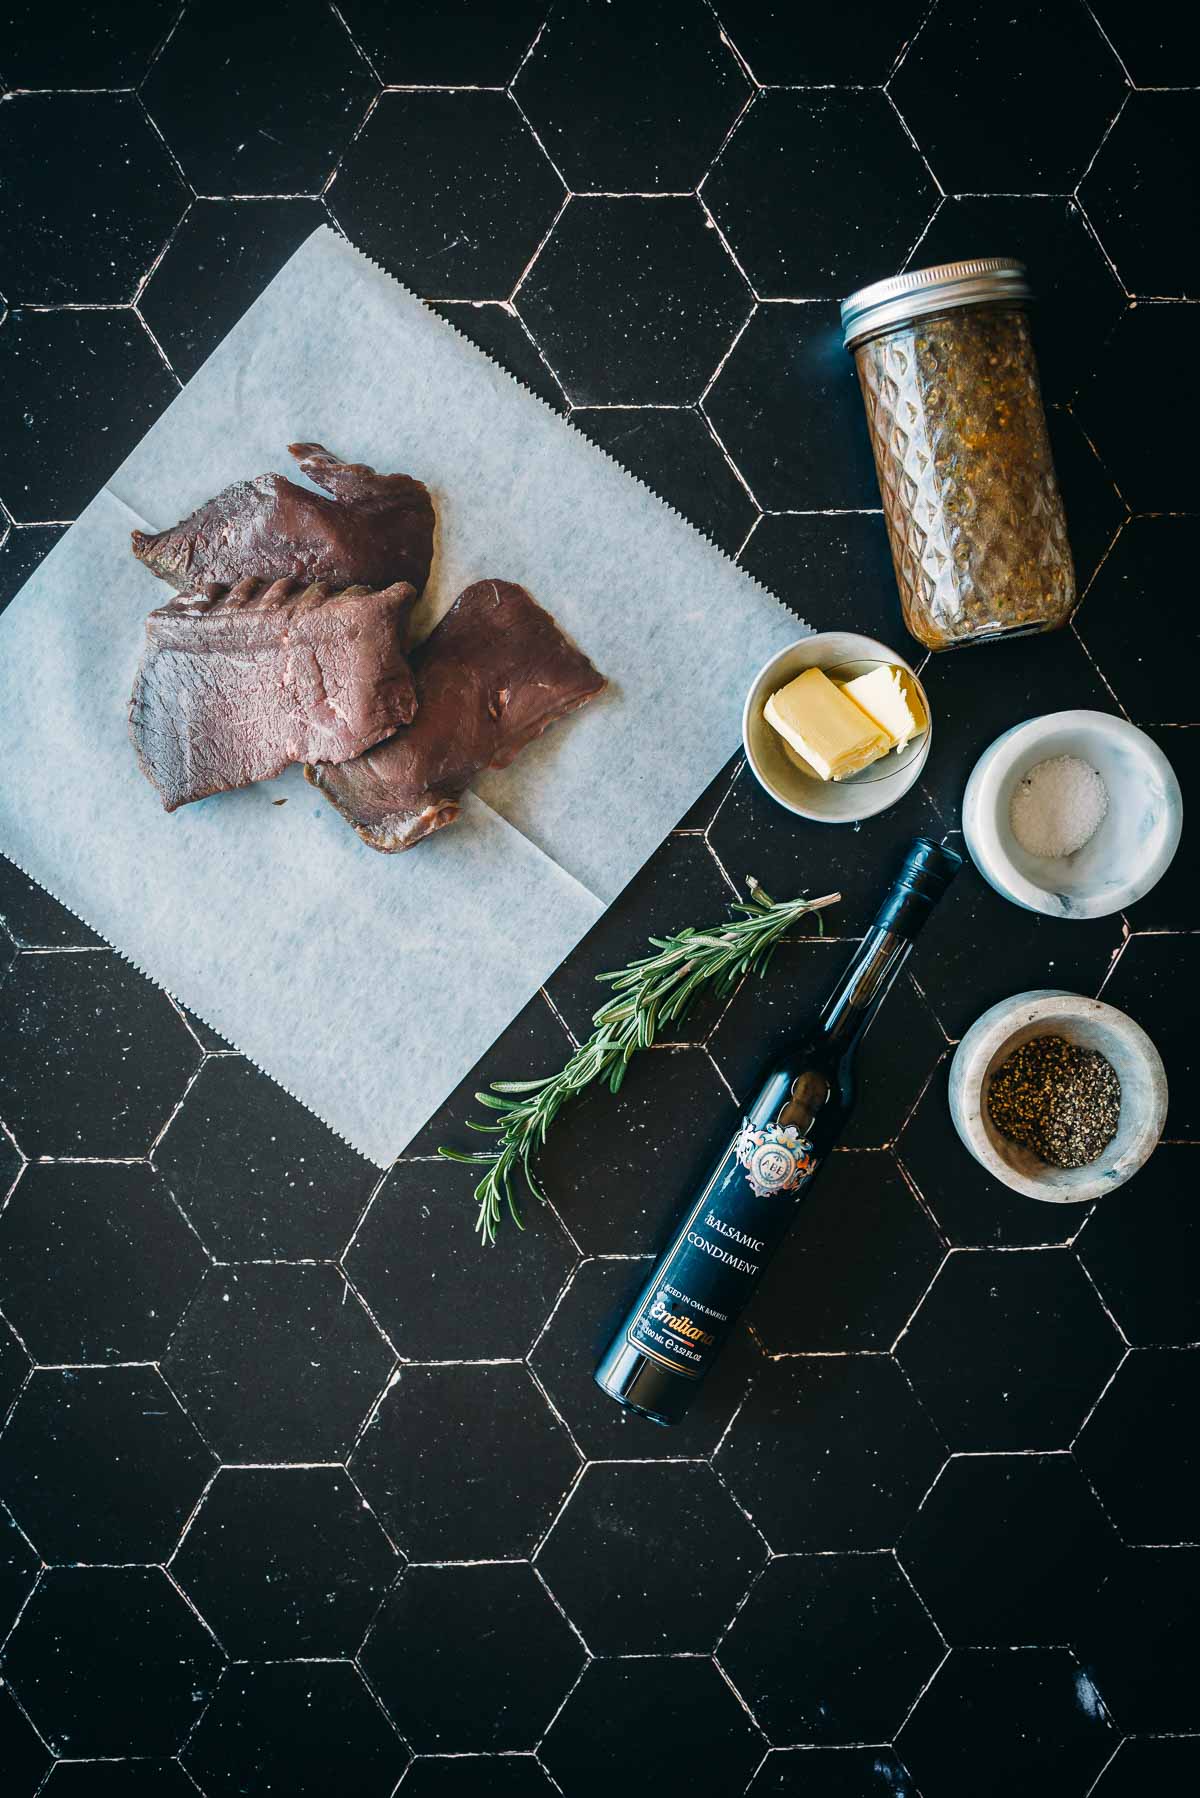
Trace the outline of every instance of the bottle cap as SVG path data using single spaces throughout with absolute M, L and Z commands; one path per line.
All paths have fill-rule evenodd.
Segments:
M 916 935 L 963 865 L 963 857 L 953 850 L 924 837 L 912 841 L 875 921 L 875 927 L 911 937 Z
M 841 318 L 845 348 L 851 349 L 866 336 L 929 313 L 984 303 L 1026 301 L 1032 296 L 1025 265 L 1009 258 L 976 258 L 931 266 L 880 280 L 857 290 L 841 302 Z

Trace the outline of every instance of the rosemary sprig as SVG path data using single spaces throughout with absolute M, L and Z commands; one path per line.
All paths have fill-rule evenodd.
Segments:
M 750 899 L 730 906 L 736 916 L 707 930 L 686 929 L 668 938 L 649 938 L 657 953 L 596 977 L 612 987 L 612 996 L 593 1014 L 594 1031 L 556 1074 L 536 1080 L 491 1082 L 490 1091 L 476 1093 L 477 1102 L 500 1117 L 496 1123 L 467 1122 L 469 1128 L 500 1137 L 496 1148 L 470 1154 L 442 1147 L 438 1154 L 449 1160 L 487 1168 L 474 1193 L 479 1209 L 476 1227 L 483 1241 L 493 1242 L 504 1208 L 521 1229 L 515 1181 L 521 1177 L 536 1199 L 546 1198 L 532 1165 L 562 1107 L 592 1083 L 604 1079 L 612 1093 L 618 1092 L 633 1054 L 652 1045 L 661 1029 L 681 1019 L 704 989 L 722 997 L 747 973 L 765 974 L 777 944 L 794 921 L 839 901 L 841 894 L 776 902 L 750 877 Z

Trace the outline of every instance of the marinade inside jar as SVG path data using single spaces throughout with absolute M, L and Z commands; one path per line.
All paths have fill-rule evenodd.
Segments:
M 1054 629 L 1066 621 L 1074 601 L 1074 573 L 1046 428 L 1027 316 L 1020 307 L 990 305 L 955 309 L 919 319 L 859 345 L 855 352 L 907 624 L 914 635 L 933 648 L 1020 632 Z

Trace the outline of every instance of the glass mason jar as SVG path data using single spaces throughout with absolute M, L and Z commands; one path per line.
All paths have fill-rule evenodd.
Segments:
M 1048 436 L 1027 312 L 1031 292 L 1023 264 L 1001 259 L 979 259 L 938 265 L 874 283 L 852 294 L 841 306 L 844 342 L 854 355 L 869 421 L 871 441 L 905 620 L 910 633 L 932 649 L 1057 629 L 1068 620 L 1075 598 L 1074 570 Z

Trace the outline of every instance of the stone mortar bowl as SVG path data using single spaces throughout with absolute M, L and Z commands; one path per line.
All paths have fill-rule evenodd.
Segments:
M 1047 989 L 1026 992 L 993 1006 L 978 1019 L 961 1040 L 952 1063 L 950 1078 L 950 1111 L 960 1138 L 981 1165 L 1005 1185 L 1032 1198 L 1059 1203 L 1089 1202 L 1122 1185 L 1140 1169 L 1158 1144 L 1166 1117 L 1168 1097 L 1166 1074 L 1156 1048 L 1141 1027 L 1114 1006 L 1066 992 Z M 1012 1052 L 1034 1036 L 1055 1035 L 1104 1055 L 1120 1079 L 1122 1099 L 1117 1134 L 1101 1156 L 1078 1170 L 1050 1167 L 1027 1149 L 1005 1138 L 992 1124 L 986 1101 L 992 1076 Z

